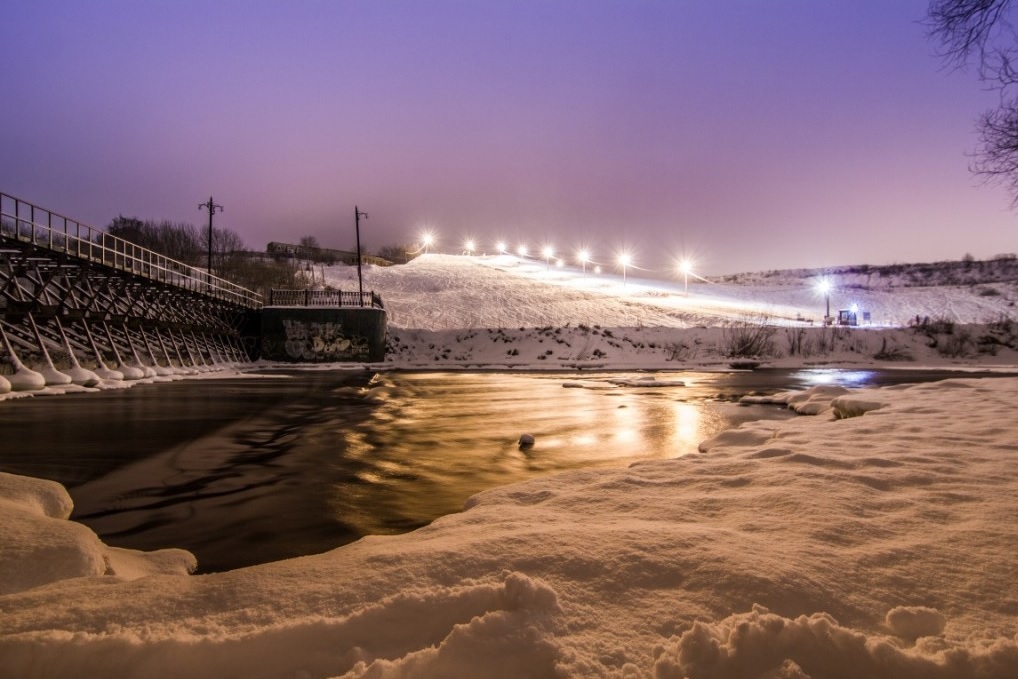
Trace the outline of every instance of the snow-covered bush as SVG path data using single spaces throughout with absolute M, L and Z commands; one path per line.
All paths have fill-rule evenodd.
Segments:
M 777 329 L 769 324 L 766 317 L 755 321 L 742 321 L 729 323 L 722 327 L 721 343 L 719 349 L 724 356 L 731 358 L 744 358 L 768 356 L 774 355 L 775 351 L 773 337 Z

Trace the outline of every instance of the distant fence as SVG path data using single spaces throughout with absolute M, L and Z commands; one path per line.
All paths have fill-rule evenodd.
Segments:
M 249 308 L 259 308 L 262 304 L 261 295 L 202 270 L 169 258 L 56 213 L 0 192 L 0 240 L 6 239 L 60 253 L 167 284 L 197 292 Z
M 335 290 L 301 290 L 271 289 L 269 299 L 269 306 L 327 307 L 368 307 L 380 309 L 384 309 L 381 297 L 373 292 L 355 292 Z

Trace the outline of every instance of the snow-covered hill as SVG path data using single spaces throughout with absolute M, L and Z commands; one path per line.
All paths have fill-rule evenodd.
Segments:
M 397 368 L 666 369 L 729 364 L 733 359 L 755 358 L 774 366 L 812 364 L 868 365 L 906 361 L 927 366 L 949 363 L 1013 364 L 1018 362 L 1018 325 L 1011 320 L 1018 297 L 1018 268 L 1008 261 L 987 271 L 993 283 L 980 283 L 974 278 L 962 284 L 951 266 L 922 265 L 926 282 L 953 281 L 943 285 L 916 285 L 916 267 L 882 268 L 867 272 L 863 267 L 848 267 L 829 273 L 807 270 L 747 274 L 718 282 L 692 277 L 686 290 L 685 281 L 665 281 L 589 271 L 506 255 L 482 258 L 428 254 L 402 266 L 364 268 L 364 286 L 382 294 L 389 317 L 388 362 Z M 826 327 L 827 298 L 817 290 L 817 282 L 825 277 L 831 282 L 831 313 L 857 306 L 861 328 Z M 356 267 L 336 266 L 318 270 L 318 281 L 344 290 L 357 287 Z
M 558 326 L 583 324 L 614 328 L 715 326 L 732 321 L 767 319 L 772 325 L 820 324 L 826 311 L 827 298 L 816 289 L 825 272 L 806 270 L 743 275 L 713 282 L 690 276 L 687 293 L 680 273 L 673 282 L 644 278 L 630 269 L 625 279 L 617 272 L 596 274 L 570 266 L 557 267 L 546 262 L 506 255 L 485 258 L 428 254 L 403 265 L 388 267 L 364 266 L 364 286 L 382 294 L 392 326 L 405 329 L 437 330 Z M 981 323 L 1014 313 L 1018 294 L 1018 267 L 996 263 L 985 271 L 988 283 L 973 277 L 980 267 L 971 265 L 964 283 L 917 286 L 921 269 L 902 267 L 898 274 L 886 272 L 888 268 L 848 267 L 829 273 L 831 313 L 854 306 L 869 314 L 872 326 L 905 326 L 917 318 L 942 319 L 964 324 Z M 347 289 L 357 286 L 357 268 L 339 265 L 318 270 L 320 279 L 332 287 Z M 963 280 L 947 270 L 924 265 L 942 273 L 925 277 L 928 282 Z

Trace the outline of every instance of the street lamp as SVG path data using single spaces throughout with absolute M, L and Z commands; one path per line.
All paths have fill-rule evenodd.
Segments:
M 546 260 L 546 271 L 550 269 L 550 260 L 554 255 L 554 248 L 550 246 L 544 246 L 542 253 Z
M 627 275 L 627 268 L 631 263 L 632 260 L 630 255 L 627 253 L 623 253 L 619 255 L 618 260 L 619 265 L 622 267 L 623 275 L 623 280 L 624 286 L 626 285 Z
M 577 257 L 580 262 L 582 266 L 582 271 L 585 278 L 586 271 L 586 265 L 590 260 L 590 256 L 588 250 L 582 250 L 578 253 Z
M 499 254 L 505 254 L 507 249 L 507 244 L 503 241 L 498 241 L 496 244 L 496 248 Z
M 475 250 L 475 241 L 472 239 L 467 239 L 464 244 L 464 249 L 468 256 L 473 254 Z
M 826 313 L 824 319 L 825 324 L 829 323 L 831 317 L 830 306 L 830 293 L 832 285 L 828 278 L 822 278 L 817 284 L 817 289 L 818 293 L 824 295 L 826 300 Z
M 208 234 L 208 260 L 207 264 L 208 268 L 207 290 L 211 290 L 213 239 L 213 216 L 217 211 L 222 212 L 224 209 L 223 205 L 215 204 L 211 195 L 207 203 L 199 204 L 199 211 L 203 208 L 207 209 L 209 213 Z
M 357 254 L 358 278 L 359 300 L 360 306 L 364 306 L 363 280 L 362 273 L 362 257 L 359 227 L 360 217 L 368 218 L 368 214 L 359 210 L 355 204 L 355 227 Z
M 424 232 L 422 235 L 422 242 L 424 249 L 424 254 L 428 254 L 428 250 L 430 246 L 434 244 L 435 240 L 434 235 L 430 232 Z
M 520 244 L 517 249 L 517 252 L 520 257 L 526 257 L 528 253 L 528 247 L 524 244 Z
M 687 259 L 683 259 L 679 265 L 679 271 L 683 274 L 684 280 L 684 295 L 688 298 L 688 277 L 691 270 L 691 262 Z

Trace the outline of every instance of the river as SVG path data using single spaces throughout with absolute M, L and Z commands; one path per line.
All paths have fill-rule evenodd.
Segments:
M 905 383 L 942 378 L 946 374 L 917 371 L 761 370 L 749 372 L 686 372 L 653 374 L 659 384 L 681 381 L 683 385 L 614 387 L 607 380 L 647 378 L 647 374 L 337 372 L 333 371 L 282 372 L 136 386 L 130 389 L 0 402 L 0 471 L 53 479 L 67 486 L 76 506 L 72 518 L 91 527 L 110 545 L 148 550 L 178 546 L 196 553 L 202 573 L 326 551 L 369 534 L 393 534 L 418 528 L 440 516 L 461 510 L 465 499 L 482 490 L 546 474 L 584 468 L 625 466 L 637 460 L 696 454 L 698 442 L 745 421 L 792 416 L 785 410 L 770 406 L 739 406 L 734 400 L 747 393 L 765 393 L 826 383 L 860 386 Z M 523 433 L 535 437 L 532 448 L 517 445 Z

